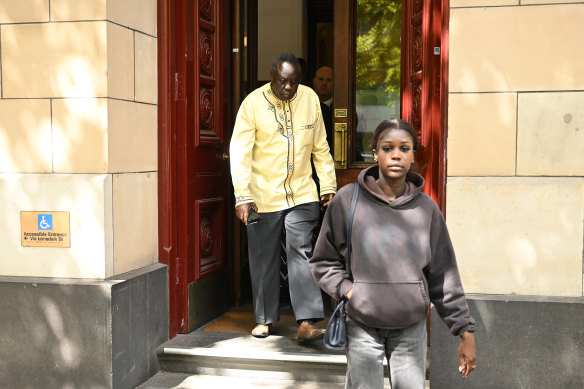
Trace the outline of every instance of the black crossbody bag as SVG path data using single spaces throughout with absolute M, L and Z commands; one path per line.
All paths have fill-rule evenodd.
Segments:
M 337 304 L 327 325 L 323 341 L 324 345 L 327 349 L 339 350 L 345 348 L 347 344 L 346 329 L 346 325 L 345 320 L 346 316 L 344 307 L 345 301 L 344 296 Z M 359 192 L 359 184 L 355 182 L 353 195 L 351 203 L 348 223 L 347 238 L 347 250 L 346 267 L 350 280 L 352 277 L 350 263 L 352 247 L 351 242 L 351 236 L 353 219 Z

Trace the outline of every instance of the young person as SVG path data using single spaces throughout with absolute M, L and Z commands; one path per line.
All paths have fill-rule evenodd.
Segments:
M 422 389 L 425 385 L 426 356 L 427 348 L 426 319 L 431 301 L 452 334 L 461 337 L 459 352 L 459 370 L 466 377 L 475 368 L 476 352 L 474 336 L 474 320 L 470 315 L 460 278 L 452 245 L 442 214 L 432 199 L 421 192 L 424 184 L 423 178 L 411 170 L 417 148 L 417 133 L 407 121 L 391 119 L 380 123 L 372 136 L 372 151 L 377 164 L 362 171 L 358 178 L 359 192 L 352 227 L 351 279 L 346 268 L 348 215 L 354 187 L 350 185 L 341 188 L 326 212 L 310 265 L 314 278 L 322 289 L 336 299 L 346 298 L 347 326 L 347 361 L 346 388 L 383 388 L 383 360 L 387 356 L 390 382 L 393 389 Z

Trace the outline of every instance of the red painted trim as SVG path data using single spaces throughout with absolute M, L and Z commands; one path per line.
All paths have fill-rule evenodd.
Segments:
M 435 162 L 433 154 L 433 120 L 432 99 L 434 66 L 433 47 L 432 15 L 433 1 L 428 2 L 424 2 L 422 16 L 422 37 L 423 44 L 422 87 L 421 110 L 421 131 L 422 159 L 424 159 L 427 165 L 426 170 L 422 172 L 426 183 L 424 187 L 424 192 L 429 195 L 436 201 L 436 197 L 434 191 L 434 171 Z
M 187 22 L 189 12 L 194 12 L 192 2 L 187 0 L 175 0 L 175 31 L 174 38 L 176 46 L 175 56 L 176 62 L 175 72 L 177 81 L 175 85 L 177 98 L 175 103 L 176 109 L 176 165 L 177 179 L 175 183 L 177 207 L 180 212 L 176 213 L 177 227 L 176 287 L 177 289 L 176 314 L 178 333 L 188 333 L 188 230 L 189 226 L 188 217 L 189 206 L 186 187 L 188 180 L 187 157 L 188 159 L 187 144 L 188 131 L 187 126 L 188 116 L 186 95 L 189 95 L 187 88 L 192 87 L 192 82 L 187 81 L 187 70 L 188 62 L 193 60 L 188 55 L 188 40 L 193 38 L 188 32 L 192 32 L 193 26 L 189 26 Z
M 173 338 L 177 333 L 177 288 L 176 281 L 177 235 L 176 216 L 177 212 L 176 193 L 176 140 L 174 92 L 174 81 L 176 50 L 174 42 L 174 11 L 175 5 L 174 0 L 158 0 L 157 5 L 158 16 L 157 20 L 158 40 L 158 214 L 159 236 L 159 261 L 168 266 L 169 280 L 169 337 Z
M 435 0 L 426 4 L 423 17 L 424 55 L 422 98 L 422 144 L 430 146 L 424 157 L 428 162 L 428 167 L 424 175 L 426 182 L 425 192 L 433 198 L 443 213 L 445 212 L 446 183 L 446 163 L 448 76 L 448 17 L 449 9 L 448 0 Z M 434 55 L 434 47 L 440 47 L 441 51 L 440 55 Z
M 433 55 L 433 73 L 431 101 L 432 144 L 432 177 L 433 181 L 432 185 L 433 197 L 443 213 L 445 210 L 445 169 L 446 157 L 445 153 L 446 131 L 445 123 L 447 91 L 444 84 L 447 79 L 447 60 L 448 51 L 447 48 L 447 39 L 444 39 L 445 28 L 448 28 L 444 24 L 444 4 L 448 0 L 435 0 L 432 7 L 431 24 L 433 41 L 431 49 L 433 52 L 433 47 L 440 47 L 441 51 L 440 55 Z
M 441 0 L 435 0 L 431 2 L 430 9 L 425 14 L 427 26 L 426 36 L 428 37 L 426 50 L 428 69 L 425 73 L 426 88 L 424 88 L 425 96 L 423 100 L 426 106 L 426 132 L 429 139 L 430 150 L 428 150 L 428 156 L 430 160 L 429 167 L 427 174 L 428 178 L 428 192 L 435 202 L 440 206 L 442 194 L 440 190 L 441 186 L 439 174 L 442 161 L 439 152 L 442 136 L 440 125 L 440 98 L 441 54 L 437 56 L 434 52 L 435 47 L 441 47 L 441 29 L 442 25 L 440 16 Z
M 446 195 L 447 173 L 447 150 L 448 128 L 448 108 L 449 74 L 449 17 L 450 13 L 449 9 L 449 0 L 442 0 L 441 19 L 441 23 L 442 29 L 441 34 L 442 40 L 441 44 L 442 48 L 441 65 L 441 82 L 440 105 L 440 113 L 441 121 L 440 125 L 442 137 L 440 144 L 440 172 L 441 190 L 442 196 L 439 205 L 444 216 L 446 216 Z
M 412 41 L 409 25 L 412 11 L 409 0 L 402 3 L 402 10 L 403 14 L 402 25 L 403 36 L 401 52 L 402 52 L 400 82 L 401 86 L 400 90 L 401 110 L 401 118 L 405 120 L 410 120 L 410 114 L 412 103 L 412 96 L 410 76 L 411 62 L 409 56 L 405 54 L 408 53 L 407 47 L 411 47 Z

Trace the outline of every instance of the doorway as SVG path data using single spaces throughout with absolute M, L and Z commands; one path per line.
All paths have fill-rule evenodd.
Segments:
M 265 0 L 244 0 L 191 2 L 186 0 L 158 0 L 159 44 L 159 260 L 169 266 L 170 336 L 188 332 L 222 314 L 231 305 L 241 305 L 248 302 L 251 294 L 245 232 L 234 216 L 227 150 L 233 122 L 239 105 L 248 93 L 269 80 L 269 67 L 274 56 L 281 51 L 291 51 L 306 60 L 309 86 L 318 66 L 328 65 L 334 67 L 333 124 L 333 151 L 337 172 L 338 187 L 354 182 L 359 172 L 371 164 L 366 134 L 375 128 L 366 120 L 376 115 L 400 117 L 411 122 L 418 132 L 420 147 L 415 159 L 426 182 L 426 189 L 444 212 L 446 167 L 445 144 L 447 97 L 448 33 L 448 0 L 389 0 L 381 5 L 371 0 L 299 0 L 284 2 Z M 380 55 L 365 46 L 367 39 L 375 46 L 389 44 L 391 56 Z M 381 24 L 388 29 L 381 35 L 391 38 L 386 42 L 374 33 Z
M 233 70 L 241 75 L 239 90 L 233 100 L 234 116 L 242 99 L 251 91 L 268 81 L 270 60 L 280 51 L 289 51 L 306 60 L 309 86 L 317 68 L 327 65 L 334 68 L 334 94 L 332 107 L 333 133 L 332 145 L 339 188 L 356 180 L 360 171 L 373 163 L 369 142 L 371 134 L 378 123 L 385 118 L 396 117 L 411 121 L 418 133 L 420 147 L 416 157 L 416 165 L 426 181 L 425 190 L 445 212 L 446 153 L 445 148 L 447 122 L 448 0 L 390 0 L 381 3 L 373 0 L 299 0 L 282 3 L 265 0 L 238 0 L 240 28 L 238 37 L 234 41 L 240 43 L 241 63 Z M 245 252 L 240 252 L 239 260 L 245 262 Z

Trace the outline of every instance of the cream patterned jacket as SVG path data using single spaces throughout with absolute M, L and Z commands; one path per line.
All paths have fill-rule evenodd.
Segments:
M 230 164 L 236 202 L 236 206 L 255 201 L 259 212 L 275 212 L 301 204 L 319 200 L 316 186 L 312 178 L 311 155 L 320 181 L 320 195 L 336 193 L 336 183 L 334 163 L 329 150 L 318 97 L 313 90 L 303 85 L 299 85 L 296 95 L 288 101 L 282 101 L 274 95 L 268 83 L 254 91 L 244 99 L 237 115 L 230 145 Z

